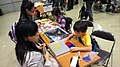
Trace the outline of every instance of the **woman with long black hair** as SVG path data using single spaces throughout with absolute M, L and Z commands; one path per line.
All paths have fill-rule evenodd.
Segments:
M 20 16 L 19 20 L 24 19 L 35 21 L 37 18 L 34 14 L 35 9 L 33 1 L 32 3 L 31 0 L 23 0 L 21 6 Z
M 38 27 L 36 23 L 32 21 L 24 20 L 26 21 L 19 21 L 16 26 L 16 31 L 15 29 L 17 41 L 15 49 L 16 55 L 18 62 L 18 66 L 21 67 L 58 67 L 57 62 L 55 62 L 54 66 L 52 63 L 51 65 L 51 60 L 54 61 L 56 60 L 54 59 L 50 59 L 52 58 L 46 50 L 44 44 L 42 44 L 43 46 L 36 47 L 38 46 L 37 43 L 39 38 Z

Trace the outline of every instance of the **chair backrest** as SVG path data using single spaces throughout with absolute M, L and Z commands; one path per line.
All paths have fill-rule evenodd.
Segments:
M 66 30 L 72 29 L 71 28 L 73 19 L 69 17 L 64 18 L 66 19 L 66 24 L 65 26 Z
M 113 50 L 115 43 L 115 39 L 113 35 L 109 32 L 102 31 L 98 30 L 94 31 L 93 31 L 91 35 L 94 36 L 104 39 L 109 41 L 113 41 L 114 42 L 111 49 L 110 49 L 109 53 L 105 59 L 104 57 L 104 61 L 106 61 L 106 59 L 108 59 L 106 63 L 105 67 L 107 67 L 109 60 L 113 51 Z M 107 51 L 102 50 L 102 53 L 101 54 L 105 52 Z M 101 56 L 102 56 L 103 55 L 101 55 Z
M 115 41 L 115 39 L 113 35 L 109 32 L 102 31 L 98 30 L 94 31 L 91 35 L 92 35 L 100 38 L 111 41 Z

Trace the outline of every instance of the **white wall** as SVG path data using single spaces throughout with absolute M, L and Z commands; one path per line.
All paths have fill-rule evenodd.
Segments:
M 2 9 L 3 13 L 7 13 L 16 11 L 20 10 L 21 1 L 23 0 L 0 0 L 0 9 Z

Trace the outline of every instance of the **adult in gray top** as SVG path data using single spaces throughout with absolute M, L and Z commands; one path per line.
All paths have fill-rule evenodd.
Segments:
M 41 46 L 35 44 L 37 43 L 39 38 L 38 27 L 36 23 L 32 21 L 24 20 L 23 22 L 22 20 L 18 22 L 16 26 L 15 33 L 16 33 L 17 41 L 15 49 L 17 59 L 18 63 L 18 66 L 21 67 L 58 67 L 57 62 L 54 62 L 55 61 L 57 60 L 53 59 L 45 49 L 45 46 L 42 44 L 40 44 L 44 46 Z M 54 63 L 53 65 L 52 63 L 53 61 Z

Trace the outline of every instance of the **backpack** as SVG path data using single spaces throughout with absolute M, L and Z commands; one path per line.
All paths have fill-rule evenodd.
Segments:
M 84 4 L 84 2 L 82 6 L 82 7 L 79 12 L 79 17 L 77 17 L 81 19 L 81 20 L 85 19 L 86 20 L 88 16 L 88 13 Z
M 11 39 L 12 41 L 16 43 L 17 37 L 16 39 L 15 30 L 15 26 L 16 26 L 18 21 L 15 22 L 15 24 L 14 22 L 12 26 L 11 24 L 11 28 L 8 34 L 8 35 Z
M 62 19 L 65 19 L 66 23 L 65 25 L 65 29 L 68 33 L 72 33 L 71 32 L 70 28 L 71 29 L 73 19 L 69 17 L 65 17 L 60 20 L 61 23 Z

